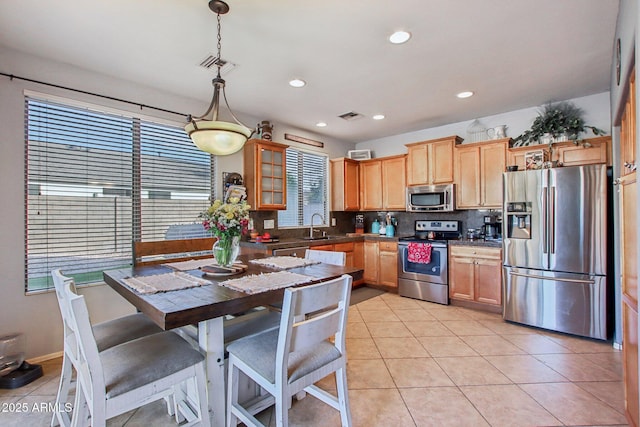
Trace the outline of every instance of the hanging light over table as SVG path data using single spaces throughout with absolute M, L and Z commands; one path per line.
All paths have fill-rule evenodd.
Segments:
M 207 110 L 202 116 L 196 117 L 188 116 L 189 123 L 185 126 L 185 130 L 196 146 L 203 151 L 217 155 L 228 155 L 239 151 L 254 131 L 243 125 L 232 112 L 227 101 L 225 91 L 225 80 L 221 78 L 221 22 L 220 15 L 229 12 L 229 7 L 223 0 L 210 0 L 209 7 L 217 16 L 217 76 L 212 81 L 214 88 L 213 98 Z M 235 123 L 217 120 L 221 95 L 225 104 Z

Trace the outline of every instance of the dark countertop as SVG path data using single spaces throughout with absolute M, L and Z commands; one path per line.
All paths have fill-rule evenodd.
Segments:
M 246 241 L 241 241 L 239 246 L 244 247 L 265 250 L 283 249 L 301 247 L 309 247 L 325 245 L 329 245 L 352 242 L 358 242 L 366 240 L 385 241 L 398 241 L 398 237 L 388 237 L 370 233 L 359 234 L 355 233 L 348 233 L 344 235 L 332 235 L 325 239 L 307 240 L 300 238 L 287 238 L 281 239 L 277 242 L 262 243 L 254 243 Z
M 502 240 L 497 240 L 487 241 L 480 239 L 476 239 L 472 240 L 468 239 L 461 239 L 459 240 L 450 240 L 449 243 L 450 245 L 467 246 L 478 246 L 487 247 L 502 248 Z

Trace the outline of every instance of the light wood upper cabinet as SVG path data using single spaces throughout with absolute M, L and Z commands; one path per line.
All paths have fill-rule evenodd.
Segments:
M 454 181 L 454 146 L 462 142 L 462 138 L 454 136 L 444 138 L 414 143 L 406 145 L 408 149 L 407 164 L 407 185 L 428 185 L 450 183 Z
M 591 164 L 604 164 L 611 165 L 611 136 L 603 136 L 583 140 L 583 143 L 577 145 L 570 141 L 554 143 L 552 152 L 550 156 L 550 160 L 559 162 L 564 166 L 571 166 Z M 520 170 L 525 170 L 525 154 L 530 151 L 543 150 L 549 155 L 549 147 L 545 144 L 510 148 L 507 154 L 507 165 L 517 165 Z
M 392 157 L 383 159 L 382 164 L 382 173 L 383 209 L 388 210 L 400 210 L 404 211 L 406 208 L 406 155 Z
M 357 211 L 360 209 L 359 202 L 359 162 L 348 158 L 339 158 L 330 160 L 331 176 L 331 209 L 335 211 Z
M 509 139 L 505 138 L 496 141 L 458 145 L 455 149 L 454 162 L 456 193 L 456 209 L 473 209 L 502 208 L 502 174 L 505 170 L 506 160 L 506 151 Z
M 382 196 L 382 160 L 374 160 L 372 161 L 362 161 L 360 165 L 360 192 L 361 210 L 381 210 L 383 205 Z
M 406 210 L 405 198 L 406 176 L 406 155 L 395 156 L 363 161 L 359 162 L 360 170 L 360 210 Z
M 247 201 L 251 206 L 251 210 L 286 210 L 286 151 L 287 145 L 264 140 L 251 139 L 244 145 L 244 180 L 247 191 Z

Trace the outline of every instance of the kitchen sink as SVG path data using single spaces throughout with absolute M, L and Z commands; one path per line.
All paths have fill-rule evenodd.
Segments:
M 303 237 L 302 240 L 312 241 L 317 240 L 326 240 L 330 238 L 330 236 L 321 236 L 317 237 Z

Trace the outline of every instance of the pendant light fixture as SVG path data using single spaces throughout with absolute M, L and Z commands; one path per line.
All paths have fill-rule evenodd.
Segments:
M 216 155 L 228 155 L 239 151 L 254 131 L 243 125 L 232 112 L 227 101 L 225 91 L 225 80 L 221 78 L 221 20 L 220 15 L 225 14 L 229 11 L 229 7 L 223 0 L 210 0 L 209 7 L 217 16 L 217 75 L 212 81 L 214 88 L 213 98 L 207 110 L 202 116 L 196 117 L 189 116 L 185 130 L 193 142 L 201 150 Z M 218 120 L 219 107 L 221 96 L 235 123 Z

